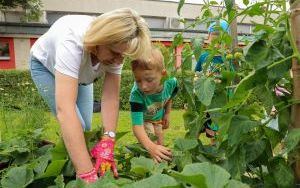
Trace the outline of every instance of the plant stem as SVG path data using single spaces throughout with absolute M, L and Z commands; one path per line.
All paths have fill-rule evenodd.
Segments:
M 267 67 L 268 70 L 278 65 L 279 64 L 280 64 L 294 57 L 296 57 L 296 55 L 294 54 L 290 56 L 280 60 L 272 64 Z
M 286 19 L 287 31 L 287 36 L 290 42 L 291 46 L 293 50 L 293 54 L 298 60 L 299 63 L 300 61 L 300 56 L 295 40 L 292 34 L 292 31 L 291 31 L 289 18 Z M 283 8 L 286 9 L 286 7 Z M 284 5 L 285 7 L 285 4 Z

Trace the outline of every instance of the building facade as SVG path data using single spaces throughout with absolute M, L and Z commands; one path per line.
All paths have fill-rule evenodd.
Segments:
M 177 9 L 178 3 L 174 2 L 155 0 L 85 0 L 43 0 L 43 13 L 38 21 L 22 21 L 22 16 L 24 12 L 18 9 L 5 11 L 0 12 L 0 69 L 28 69 L 28 57 L 30 49 L 36 39 L 48 30 L 51 25 L 61 16 L 69 14 L 76 14 L 99 15 L 103 13 L 117 8 L 128 7 L 135 9 L 147 22 L 150 28 L 152 41 L 159 41 L 167 45 L 169 45 L 173 37 L 176 33 L 181 31 L 198 16 L 199 16 L 202 5 L 198 4 L 185 4 L 181 11 L 182 13 L 181 18 L 187 20 L 185 24 L 179 22 L 179 17 L 177 14 Z M 198 25 L 197 27 L 184 31 L 184 38 L 188 41 L 190 38 L 201 35 L 205 36 L 206 32 L 206 25 Z M 244 20 L 242 24 L 238 23 L 238 33 L 249 35 L 251 34 L 252 26 L 249 20 Z M 212 9 L 216 9 L 219 7 L 212 7 Z M 178 53 L 180 53 L 180 49 L 178 49 Z

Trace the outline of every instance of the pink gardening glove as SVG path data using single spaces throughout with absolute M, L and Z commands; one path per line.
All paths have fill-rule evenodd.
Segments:
M 76 176 L 87 183 L 93 183 L 97 181 L 98 180 L 97 171 L 95 169 L 94 167 L 93 170 L 87 173 L 81 174 Z
M 281 96 L 285 96 L 286 94 L 290 94 L 290 92 L 284 88 L 279 86 L 275 86 L 275 90 L 274 88 L 276 96 L 281 97 Z
M 116 164 L 114 158 L 114 147 L 115 141 L 109 138 L 105 139 L 103 139 L 96 144 L 92 149 L 91 152 L 92 157 L 96 159 L 95 170 L 96 172 L 100 171 L 100 176 L 102 176 L 104 175 L 106 171 L 111 170 L 113 171 L 115 177 L 118 177 L 118 172 L 116 166 Z

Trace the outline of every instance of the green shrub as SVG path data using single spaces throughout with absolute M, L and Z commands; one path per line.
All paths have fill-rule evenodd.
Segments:
M 38 93 L 36 88 L 31 78 L 29 70 L 21 70 L 5 71 L 1 70 L 0 73 L 0 107 L 12 109 L 24 109 L 30 107 L 41 108 L 45 110 L 50 110 L 46 104 L 42 98 Z M 121 87 L 120 96 L 120 110 L 130 110 L 129 99 L 130 93 L 133 83 L 133 76 L 131 70 L 123 70 L 122 75 Z M 94 84 L 94 100 L 100 100 L 101 96 L 102 89 L 101 84 L 102 86 L 103 79 L 98 79 Z M 183 101 L 180 95 L 175 97 L 173 104 L 173 108 L 178 109 L 183 109 Z
M 34 107 L 38 108 L 47 109 L 47 106 L 40 95 L 39 95 L 35 86 L 31 78 L 30 72 L 28 71 L 11 70 L 9 71 L 0 71 L 0 106 L 11 109 L 18 109 L 16 110 L 24 109 L 30 107 Z

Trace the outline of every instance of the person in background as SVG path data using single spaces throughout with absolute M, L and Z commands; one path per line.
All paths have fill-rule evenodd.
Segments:
M 224 62 L 221 55 L 217 55 L 213 56 L 210 62 L 207 62 L 206 62 L 209 56 L 209 53 L 206 49 L 205 51 L 201 53 L 195 67 L 195 72 L 203 72 L 204 66 L 208 67 L 207 71 L 205 72 L 207 75 L 212 74 L 219 74 L 220 69 L 219 66 L 222 66 Z M 221 19 L 213 22 L 209 25 L 208 30 L 208 37 L 207 41 L 208 45 L 219 36 L 221 31 L 228 33 L 229 33 L 229 25 L 225 20 Z M 206 117 L 207 119 L 204 124 L 204 128 L 202 132 L 205 132 L 207 137 L 212 139 L 211 140 L 211 144 L 214 145 L 215 143 L 215 138 L 217 134 L 219 128 L 217 124 L 213 123 L 209 114 L 207 112 Z M 210 64 L 206 66 L 206 63 Z
M 213 22 L 209 25 L 208 30 L 208 37 L 207 41 L 208 45 L 215 39 L 219 36 L 221 30 L 224 32 L 229 33 L 229 25 L 225 20 L 221 19 L 217 24 L 217 22 Z M 209 53 L 206 49 L 205 51 L 201 53 L 195 67 L 195 72 L 199 72 L 203 71 L 203 67 L 206 62 L 209 55 Z M 209 70 L 209 72 L 216 72 L 217 70 L 216 65 L 220 65 L 224 63 L 224 62 L 221 55 L 215 55 L 209 63 L 210 65 L 208 66 Z
M 69 15 L 59 18 L 50 28 L 47 32 L 38 39 L 32 47 L 30 53 L 30 67 L 32 78 L 40 94 L 48 104 L 52 112 L 56 117 L 60 125 L 62 135 L 66 148 L 75 168 L 77 177 L 89 183 L 97 181 L 99 170 L 102 176 L 104 172 L 102 166 L 110 166 L 115 176 L 119 176 L 114 159 L 114 148 L 119 106 L 120 76 L 122 68 L 123 57 L 127 56 L 133 59 L 145 57 L 149 51 L 151 44 L 148 27 L 144 19 L 134 10 L 127 8 L 123 8 L 108 12 L 96 17 L 84 15 Z M 91 156 L 97 160 L 94 166 L 86 145 L 83 132 L 91 129 L 91 125 L 93 110 L 93 84 L 94 80 L 104 75 L 103 89 L 101 102 L 103 130 L 104 134 L 102 138 L 91 151 Z
M 139 59 L 132 62 L 132 70 L 134 75 L 135 81 L 134 85 L 131 91 L 130 98 L 131 112 L 133 131 L 138 140 L 148 151 L 155 162 L 160 162 L 163 160 L 171 160 L 171 153 L 169 148 L 164 147 L 164 140 L 163 129 L 167 129 L 169 127 L 170 119 L 170 113 L 172 105 L 172 99 L 176 94 L 178 90 L 177 81 L 174 77 L 163 82 L 161 81 L 166 72 L 164 68 L 164 59 L 160 50 L 153 48 L 151 51 L 151 55 L 150 59 Z M 149 136 L 154 134 L 157 138 L 157 142 L 153 142 Z

